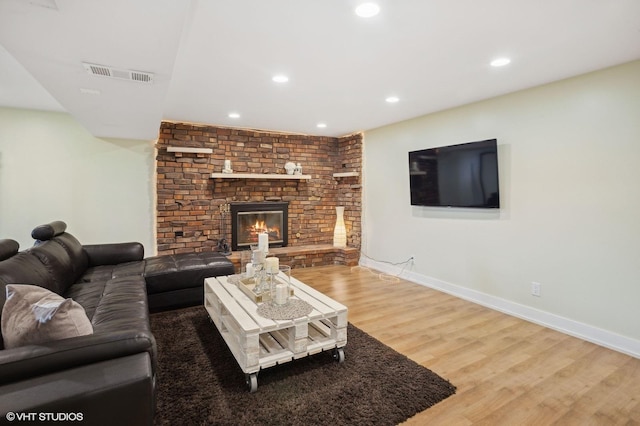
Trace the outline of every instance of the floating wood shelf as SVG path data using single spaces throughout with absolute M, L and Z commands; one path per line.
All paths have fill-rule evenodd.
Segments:
M 212 173 L 210 178 L 235 179 L 279 179 L 288 180 L 307 180 L 311 179 L 311 175 L 299 175 L 277 174 L 264 174 L 242 173 Z
M 205 148 L 185 147 L 174 147 L 170 146 L 167 148 L 167 152 L 184 153 L 208 154 L 213 154 L 213 149 L 209 148 Z
M 352 177 L 359 176 L 359 172 L 353 171 L 351 172 L 345 172 L 333 173 L 333 177 L 337 178 L 346 177 Z

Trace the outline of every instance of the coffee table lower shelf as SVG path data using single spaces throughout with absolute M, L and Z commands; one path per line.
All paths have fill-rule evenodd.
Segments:
M 270 320 L 257 315 L 257 304 L 251 300 L 234 284 L 227 282 L 226 277 L 205 279 L 205 308 L 245 375 L 249 390 L 254 393 L 257 389 L 257 376 L 260 370 L 332 349 L 334 358 L 339 362 L 344 362 L 344 348 L 346 344 L 347 308 L 332 299 L 296 280 L 292 280 L 296 297 L 306 301 L 313 306 L 313 311 L 307 316 L 290 320 Z

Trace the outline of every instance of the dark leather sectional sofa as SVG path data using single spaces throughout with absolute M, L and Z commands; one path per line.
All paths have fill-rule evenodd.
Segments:
M 46 288 L 66 298 L 71 298 L 83 307 L 93 327 L 93 334 L 75 337 L 34 345 L 5 349 L 0 338 L 0 423 L 7 420 L 7 413 L 81 413 L 83 424 L 152 425 L 155 402 L 156 345 L 149 324 L 150 311 L 200 304 L 203 297 L 203 280 L 207 277 L 234 274 L 233 264 L 218 252 L 194 253 L 144 258 L 144 247 L 138 243 L 83 245 L 72 235 L 66 232 L 66 223 L 58 221 L 34 228 L 32 235 L 37 241 L 33 247 L 20 252 L 17 241 L 0 239 L 0 313 L 6 299 L 6 284 L 30 284 Z

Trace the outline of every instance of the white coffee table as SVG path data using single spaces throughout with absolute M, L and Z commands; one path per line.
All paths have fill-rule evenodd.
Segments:
M 294 291 L 294 299 L 304 300 L 312 306 L 312 312 L 306 316 L 289 320 L 273 320 L 262 317 L 257 312 L 259 306 L 226 277 L 205 278 L 205 300 L 204 305 L 212 321 L 216 326 L 244 373 L 250 393 L 257 390 L 257 375 L 260 370 L 327 350 L 333 350 L 335 359 L 339 362 L 344 362 L 344 347 L 347 342 L 347 307 L 292 277 L 291 284 Z

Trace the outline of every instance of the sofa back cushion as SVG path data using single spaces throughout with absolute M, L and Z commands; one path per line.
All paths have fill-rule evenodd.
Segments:
M 0 239 L 0 262 L 10 258 L 17 254 L 19 249 L 19 244 L 17 241 L 10 239 Z M 1 320 L 1 314 L 4 303 L 6 298 L 5 289 L 6 283 L 0 279 L 0 322 Z M 4 349 L 1 338 L 0 339 L 0 349 Z
M 71 264 L 72 283 L 78 282 L 79 278 L 84 274 L 88 267 L 89 263 L 87 254 L 83 248 L 82 244 L 72 235 L 65 232 L 53 238 L 51 241 L 56 243 L 63 247 L 69 256 Z
M 18 253 L 19 248 L 19 244 L 17 241 L 10 239 L 0 239 L 0 261 L 7 259 L 13 256 Z
M 39 259 L 29 251 L 23 251 L 6 260 L 0 261 L 0 282 L 7 284 L 31 284 L 40 286 L 51 290 L 55 288 L 53 279 L 49 272 Z M 0 292 L 0 296 L 3 303 L 5 294 L 4 285 Z
M 48 289 L 58 294 L 62 295 L 75 280 L 73 262 L 64 247 L 54 241 L 47 241 L 27 250 L 40 260 L 47 270 L 51 278 L 51 286 L 47 286 Z M 39 285 L 38 283 L 23 283 L 26 284 L 32 284 Z
M 8 239 L 0 240 L 0 319 L 6 296 L 5 285 L 10 284 L 27 284 L 40 286 L 61 295 L 84 274 L 88 266 L 88 258 L 79 241 L 70 234 L 66 233 L 66 223 L 59 221 L 39 226 L 32 231 L 32 236 L 37 239 L 36 246 L 22 252 L 18 252 L 19 245 L 16 241 Z
M 70 262 L 67 266 L 71 269 L 68 270 L 71 284 L 76 282 L 83 275 L 89 264 L 87 255 L 83 248 L 82 244 L 72 235 L 66 232 L 67 224 L 62 221 L 54 221 L 47 224 L 40 225 L 33 229 L 31 235 L 36 241 L 35 246 L 40 246 L 55 243 L 59 244 L 66 252 L 69 258 Z M 61 253 L 57 251 L 58 255 Z M 66 289 L 67 285 L 62 291 Z

